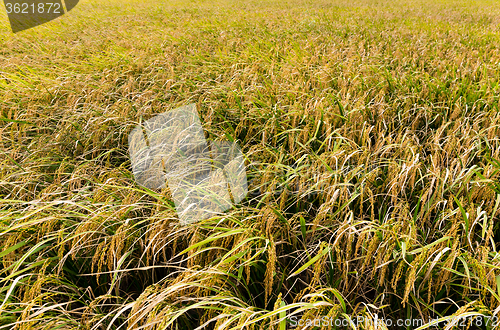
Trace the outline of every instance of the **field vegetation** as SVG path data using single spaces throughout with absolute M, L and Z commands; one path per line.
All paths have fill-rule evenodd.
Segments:
M 0 329 L 291 329 L 293 320 L 327 317 L 335 319 L 365 318 L 355 329 L 388 329 L 375 319 L 422 319 L 421 329 L 432 328 L 431 320 L 442 319 L 434 329 L 467 328 L 459 325 L 472 321 L 471 329 L 494 329 L 500 314 L 500 85 L 500 5 L 499 1 L 419 0 L 324 0 L 102 1 L 85 0 L 65 16 L 36 28 L 13 35 L 5 13 L 0 22 Z M 139 122 L 191 102 L 197 103 L 208 138 L 237 141 L 246 155 L 250 193 L 247 198 L 224 215 L 181 227 L 168 190 L 149 190 L 134 182 L 128 152 L 128 134 Z

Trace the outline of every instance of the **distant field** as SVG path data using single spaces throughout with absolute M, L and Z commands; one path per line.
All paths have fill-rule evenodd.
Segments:
M 3 8 L 0 4 L 0 295 L 0 329 L 251 329 L 304 329 L 321 318 L 332 328 L 351 317 L 350 329 L 466 329 L 494 329 L 500 322 L 500 115 L 500 1 L 423 0 L 419 1 L 336 0 L 300 1 L 103 1 L 84 1 L 66 15 L 47 24 L 13 35 Z M 246 200 L 223 216 L 180 227 L 169 192 L 148 190 L 135 183 L 128 154 L 128 134 L 140 122 L 173 108 L 196 102 L 208 136 L 237 141 L 246 155 L 250 195 Z M 432 328 L 429 321 L 442 320 Z

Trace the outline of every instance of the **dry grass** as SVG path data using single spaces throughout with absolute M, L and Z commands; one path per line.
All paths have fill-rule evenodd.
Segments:
M 499 214 L 500 210 L 500 49 L 500 4 L 495 1 L 393 1 L 389 3 L 374 0 L 336 1 L 154 1 L 146 3 L 107 0 L 102 2 L 83 1 L 69 14 L 53 22 L 13 36 L 4 17 L 0 22 L 0 243 L 0 329 L 196 329 L 284 329 L 284 316 L 303 318 L 363 316 L 370 320 L 359 329 L 374 329 L 373 319 L 421 318 L 427 321 L 441 317 L 468 315 L 497 316 L 500 310 Z M 134 183 L 127 153 L 128 134 L 138 122 L 192 101 L 198 104 L 208 135 L 238 141 L 248 159 L 251 192 L 246 201 L 220 218 L 214 218 L 184 227 L 179 225 L 168 191 L 150 191 Z

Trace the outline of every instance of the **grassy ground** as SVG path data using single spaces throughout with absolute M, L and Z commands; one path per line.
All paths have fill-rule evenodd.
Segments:
M 10 32 L 6 15 L 0 18 L 0 329 L 155 329 L 289 329 L 299 322 L 327 316 L 333 319 L 365 317 L 358 329 L 386 329 L 374 318 L 423 320 L 444 319 L 439 328 L 473 322 L 471 329 L 492 329 L 500 309 L 500 262 L 499 247 L 500 177 L 500 4 L 496 1 L 423 0 L 419 1 L 337 0 L 299 1 L 111 1 L 82 1 L 73 11 L 58 20 L 15 35 Z M 167 191 L 149 191 L 134 183 L 128 153 L 128 134 L 138 122 L 188 103 L 197 102 L 208 135 L 237 140 L 248 159 L 249 198 L 223 216 L 180 227 Z M 419 323 L 392 328 L 417 329 Z

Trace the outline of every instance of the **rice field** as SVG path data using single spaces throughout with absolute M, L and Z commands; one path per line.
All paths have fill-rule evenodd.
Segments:
M 491 0 L 396 0 L 389 2 L 377 0 L 195 0 L 179 1 L 83 0 L 69 14 L 43 25 L 13 35 L 3 8 L 0 23 L 0 329 L 222 329 L 496 329 L 500 321 L 500 122 L 500 2 Z M 147 189 L 134 181 L 128 150 L 128 135 L 135 126 L 151 117 L 190 103 L 196 102 L 207 138 L 237 141 L 246 157 L 249 193 L 246 199 L 222 215 L 184 226 L 179 223 L 169 190 Z

